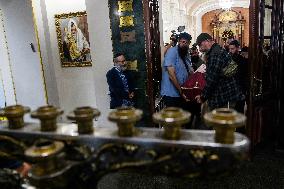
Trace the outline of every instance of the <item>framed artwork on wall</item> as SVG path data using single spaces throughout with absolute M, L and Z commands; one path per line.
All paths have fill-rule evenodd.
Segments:
M 58 45 L 61 62 L 62 67 L 77 67 L 92 66 L 91 56 L 90 51 L 90 46 L 88 28 L 86 11 L 82 11 L 84 12 L 79 12 L 59 14 L 55 14 L 55 21 Z

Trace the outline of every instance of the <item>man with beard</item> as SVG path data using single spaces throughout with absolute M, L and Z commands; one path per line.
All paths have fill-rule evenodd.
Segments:
M 196 43 L 192 45 L 191 52 L 190 51 L 192 66 L 195 72 L 202 64 L 205 64 L 205 62 L 200 58 L 199 51 L 197 47 L 197 44 Z
M 189 55 L 189 46 L 191 37 L 188 33 L 184 32 L 185 33 L 180 33 L 178 40 L 178 45 L 169 49 L 166 54 L 164 60 L 162 67 L 162 75 L 161 90 L 161 94 L 165 102 L 166 107 L 178 107 L 183 108 L 186 100 L 186 96 L 182 93 L 181 85 L 185 82 L 189 75 L 189 74 L 193 72 Z
M 240 45 L 238 41 L 236 40 L 234 40 L 230 42 L 229 47 L 229 51 L 233 61 L 237 63 L 238 66 L 237 71 L 235 77 L 240 87 L 243 94 L 245 95 L 247 94 L 248 78 L 248 68 L 247 66 L 248 64 L 246 60 L 240 53 Z M 238 101 L 236 105 L 236 110 L 240 112 L 240 113 L 244 113 L 245 100 L 241 100 L 243 101 Z
M 196 42 L 195 44 L 193 44 L 191 50 L 190 48 L 190 52 L 192 67 L 194 71 L 194 75 L 190 75 L 192 76 L 186 81 L 185 85 L 189 85 L 189 83 L 194 84 L 194 86 L 196 86 L 200 87 L 200 83 L 203 82 L 196 78 L 200 78 L 201 77 L 200 74 L 196 73 L 197 72 L 204 74 L 206 70 L 206 66 L 204 61 L 200 58 L 199 52 L 197 46 Z M 186 125 L 186 128 L 197 129 L 204 129 L 204 128 L 201 122 L 201 105 L 199 102 L 198 104 L 196 100 L 191 100 L 186 103 L 186 110 L 188 110 L 191 114 L 191 119 L 189 123 L 189 124 Z M 198 95 L 194 92 L 191 93 L 196 95 Z M 190 97 L 192 98 L 193 97 L 194 99 L 194 96 Z M 192 92 L 187 93 L 188 94 Z M 194 90 L 189 90 L 192 91 Z
M 127 67 L 126 62 L 126 60 L 123 53 L 119 53 L 114 56 L 114 67 L 106 73 L 107 82 L 109 86 L 110 96 L 111 97 L 110 106 L 111 109 L 117 108 L 123 106 L 133 106 L 134 104 L 133 100 L 134 96 L 134 89 L 132 85 L 131 84 L 130 75 L 125 71 Z
M 216 108 L 226 107 L 235 109 L 236 103 L 239 101 L 244 100 L 244 96 L 241 91 L 239 86 L 236 81 L 235 77 L 225 77 L 223 70 L 226 66 L 228 66 L 231 61 L 229 54 L 218 44 L 214 42 L 212 37 L 207 33 L 201 33 L 197 38 L 196 42 L 198 45 L 201 52 L 206 52 L 207 61 L 206 65 L 206 69 L 205 78 L 206 84 L 201 94 L 196 97 L 197 102 L 202 103 L 206 101 L 208 102 L 208 107 L 210 111 Z

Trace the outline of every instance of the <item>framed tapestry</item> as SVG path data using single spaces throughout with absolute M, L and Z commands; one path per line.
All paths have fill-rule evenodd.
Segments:
M 55 16 L 56 34 L 57 32 L 58 45 L 61 62 L 62 67 L 77 67 L 92 66 L 90 51 L 90 46 L 88 28 L 86 11 L 81 12 L 68 13 L 60 14 L 56 14 Z

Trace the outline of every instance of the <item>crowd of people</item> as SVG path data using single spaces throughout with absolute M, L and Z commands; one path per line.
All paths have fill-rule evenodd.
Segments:
M 162 64 L 162 77 L 160 94 L 163 98 L 166 107 L 178 107 L 190 112 L 192 115 L 191 122 L 184 127 L 190 129 L 205 129 L 204 124 L 202 124 L 202 112 L 206 112 L 218 108 L 226 107 L 235 109 L 239 112 L 244 113 L 245 109 L 245 103 L 247 94 L 248 76 L 248 69 L 247 46 L 241 49 L 241 45 L 237 40 L 231 39 L 225 48 L 215 42 L 211 35 L 207 33 L 202 33 L 197 37 L 196 42 L 190 47 L 192 38 L 190 34 L 183 32 L 178 35 L 171 36 L 171 42 L 165 47 L 164 58 Z M 118 54 L 114 56 L 114 66 L 107 74 L 107 79 L 109 86 L 111 100 L 110 104 L 110 108 L 115 108 L 123 106 L 130 106 L 134 105 L 133 98 L 135 96 L 133 88 L 125 70 L 125 58 L 123 54 Z M 189 88 L 184 87 L 186 83 L 193 79 L 197 86 Z M 198 87 L 198 83 L 205 83 L 195 95 L 194 90 Z M 189 94 L 194 93 L 194 98 Z
M 227 48 L 222 47 L 217 43 L 213 39 L 208 33 L 201 33 L 197 38 L 195 43 L 189 48 L 192 38 L 190 34 L 184 32 L 179 34 L 178 38 L 172 38 L 173 42 L 167 47 L 162 65 L 162 74 L 161 89 L 160 93 L 163 97 L 164 101 L 166 107 L 178 107 L 190 112 L 192 115 L 191 122 L 183 127 L 187 129 L 208 129 L 202 122 L 202 112 L 224 107 L 234 109 L 241 113 L 245 112 L 245 105 L 248 88 L 248 47 L 241 48 L 240 43 L 236 40 L 231 40 Z M 121 107 L 125 107 L 134 106 L 135 89 L 131 78 L 126 70 L 127 66 L 124 53 L 118 53 L 113 57 L 114 67 L 107 72 L 106 76 L 109 87 L 110 95 L 110 109 Z M 187 91 L 183 89 L 184 84 L 188 82 L 195 75 L 201 75 L 204 80 L 205 85 L 201 88 L 200 93 L 190 99 Z M 17 169 L 22 175 L 26 175 L 29 169 L 29 165 L 25 163 L 16 161 L 5 161 L 0 163 L 0 167 L 9 167 Z M 195 80 L 196 84 L 203 81 L 199 80 Z
M 180 107 L 192 113 L 192 120 L 200 120 L 201 111 L 210 111 L 214 109 L 223 107 L 235 109 L 239 112 L 244 113 L 245 109 L 245 102 L 247 94 L 248 76 L 247 47 L 240 49 L 240 43 L 236 40 L 230 40 L 227 49 L 221 46 L 213 40 L 212 36 L 207 33 L 202 33 L 197 37 L 195 45 L 193 44 L 187 55 L 190 60 L 189 68 L 185 69 L 182 56 L 179 52 L 174 59 L 171 54 L 171 48 L 167 50 L 162 66 L 163 71 L 161 95 L 165 96 L 166 101 L 165 102 L 166 106 L 171 106 Z M 184 80 L 178 80 L 178 83 L 175 78 L 181 77 L 179 67 L 183 67 L 183 72 L 186 71 L 188 77 L 196 72 L 200 72 L 204 73 L 205 85 L 200 94 L 196 95 L 194 100 L 189 101 L 184 95 L 184 91 L 181 90 Z M 192 122 L 184 128 L 197 128 L 201 129 L 205 126 L 199 121 L 197 122 Z M 177 49 L 182 48 L 183 34 L 178 39 Z M 178 99 L 174 104 L 167 102 L 167 99 L 171 99 L 173 98 Z M 170 92 L 165 92 L 165 89 L 170 88 Z M 190 40 L 188 40 L 186 44 L 190 45 Z M 187 70 L 194 70 L 192 72 Z

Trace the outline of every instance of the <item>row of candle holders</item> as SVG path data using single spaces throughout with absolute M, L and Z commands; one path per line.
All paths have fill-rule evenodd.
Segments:
M 219 108 L 205 114 L 204 119 L 206 125 L 211 126 L 215 129 L 215 142 L 229 144 L 234 143 L 234 132 L 236 127 L 244 126 L 246 117 L 232 109 Z M 157 112 L 152 115 L 154 122 L 162 125 L 164 129 L 163 138 L 170 140 L 178 140 L 181 136 L 181 126 L 186 123 L 189 122 L 191 114 L 179 108 L 169 107 Z M 122 107 L 116 109 L 110 113 L 108 117 L 110 121 L 117 123 L 118 129 L 118 135 L 121 137 L 131 137 L 137 135 L 137 130 L 134 124 L 142 118 L 142 111 L 131 107 Z M 94 132 L 93 119 L 100 116 L 100 111 L 91 107 L 78 107 L 67 115 L 67 118 L 76 122 L 78 126 L 78 134 L 90 134 Z M 57 117 L 63 114 L 63 110 L 60 109 L 53 106 L 42 106 L 35 111 L 31 112 L 31 117 L 40 120 L 40 127 L 42 132 L 51 132 L 56 131 L 57 127 L 57 122 L 56 124 Z M 30 112 L 30 108 L 22 105 L 15 105 L 6 107 L 0 110 L 0 116 L 5 116 L 8 120 L 8 125 L 9 129 L 20 129 L 24 127 L 24 122 L 23 115 Z

